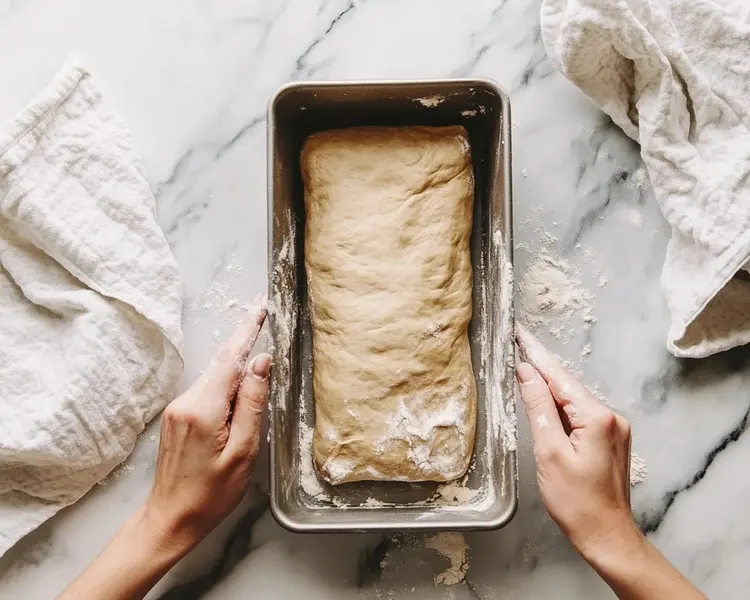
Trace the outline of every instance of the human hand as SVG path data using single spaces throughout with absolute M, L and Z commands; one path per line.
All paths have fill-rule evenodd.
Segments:
M 566 371 L 559 361 L 530 333 L 520 326 L 517 330 L 517 342 L 527 361 L 517 366 L 517 375 L 523 400 L 531 427 L 540 493 L 549 514 L 581 554 L 588 559 L 610 547 L 641 536 L 631 516 L 629 476 L 631 433 L 627 420 L 608 409 L 580 382 Z
M 144 508 L 144 517 L 162 537 L 163 544 L 186 553 L 220 523 L 240 502 L 247 487 L 259 449 L 261 420 L 267 397 L 271 357 L 267 354 L 257 355 L 248 366 L 247 361 L 266 316 L 267 302 L 263 300 L 251 309 L 248 319 L 219 351 L 207 369 L 191 388 L 167 406 L 163 414 L 160 444 L 154 485 Z

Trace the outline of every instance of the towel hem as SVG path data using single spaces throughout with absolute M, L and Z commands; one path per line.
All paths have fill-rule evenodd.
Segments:
M 82 78 L 89 73 L 75 61 L 68 61 L 45 89 L 36 96 L 0 131 L 0 161 L 8 150 L 37 125 L 50 113 L 66 100 L 75 89 Z
M 714 271 L 719 277 L 708 284 L 703 289 L 713 290 L 697 295 L 704 298 L 697 308 L 691 312 L 689 318 L 685 319 L 681 318 L 679 323 L 673 318 L 668 334 L 667 348 L 674 356 L 682 358 L 701 358 L 742 345 L 750 343 L 750 330 L 712 342 L 684 348 L 676 345 L 685 335 L 689 326 L 698 320 L 708 305 L 724 288 L 728 283 L 750 258 L 750 229 L 740 237 L 725 254 L 729 254 L 731 258 L 724 260 L 722 267 Z M 716 285 L 717 279 L 721 285 Z

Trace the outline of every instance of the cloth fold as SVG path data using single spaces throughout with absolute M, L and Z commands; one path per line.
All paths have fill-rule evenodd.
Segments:
M 69 64 L 55 78 L 51 84 L 0 133 L 0 556 L 24 535 L 64 507 L 76 501 L 130 454 L 138 434 L 171 398 L 182 370 L 182 289 L 176 261 L 156 220 L 156 206 L 129 133 L 108 109 L 84 68 Z
M 744 0 L 544 0 L 541 11 L 542 37 L 549 56 L 558 69 L 594 100 L 628 136 L 638 141 L 657 199 L 672 231 L 662 275 L 662 285 L 671 317 L 667 348 L 678 357 L 702 357 L 750 342 L 750 277 L 736 274 L 750 259 L 750 27 L 750 5 Z

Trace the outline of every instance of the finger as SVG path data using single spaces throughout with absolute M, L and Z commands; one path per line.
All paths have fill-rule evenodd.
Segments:
M 260 432 L 263 412 L 266 406 L 268 391 L 268 382 L 271 365 L 271 356 L 267 354 L 260 354 L 253 359 L 241 383 L 237 393 L 228 439 L 224 452 L 230 457 L 247 457 L 252 460 L 257 456 L 260 439 Z
M 550 450 L 555 449 L 562 451 L 570 445 L 558 413 L 556 404 L 547 385 L 540 375 L 533 366 L 525 362 L 520 362 L 517 367 L 517 376 L 522 398 L 530 424 L 535 453 L 539 457 L 548 455 Z
M 267 312 L 267 299 L 264 295 L 257 298 L 250 307 L 247 318 L 238 328 L 231 338 L 221 347 L 207 372 L 208 378 L 207 391 L 209 396 L 217 397 L 228 401 L 234 397 L 246 371 L 247 361 L 264 322 Z
M 541 344 L 538 339 L 521 325 L 517 325 L 516 332 L 517 341 L 525 357 L 537 370 L 547 383 L 556 402 L 561 405 L 573 428 L 582 427 L 603 410 L 606 410 L 596 397 L 576 378 L 568 372 L 558 359 Z

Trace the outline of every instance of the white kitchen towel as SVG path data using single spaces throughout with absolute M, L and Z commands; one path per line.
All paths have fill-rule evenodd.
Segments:
M 66 505 L 72 504 L 128 456 L 145 425 L 170 400 L 182 369 L 182 290 L 176 262 L 155 218 L 155 203 L 129 133 L 107 107 L 84 69 L 68 65 L 39 97 L 0 133 L 0 556 L 19 539 Z
M 549 56 L 556 66 L 591 98 L 632 138 L 638 141 L 657 199 L 672 231 L 662 275 L 662 284 L 671 317 L 667 346 L 677 356 L 700 357 L 750 342 L 750 282 L 746 276 L 734 277 L 750 257 L 750 3 L 746 0 L 544 0 L 541 11 L 542 37 Z

